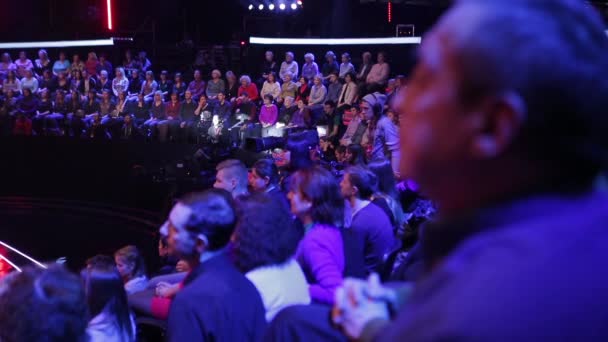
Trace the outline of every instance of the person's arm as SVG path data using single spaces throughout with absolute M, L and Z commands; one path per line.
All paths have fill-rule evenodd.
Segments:
M 271 94 L 275 100 L 278 100 L 280 98 L 281 92 L 281 88 L 279 83 L 277 82 L 275 82 L 275 84 L 271 86 Z
M 347 94 L 346 95 L 345 104 L 352 105 L 355 100 L 358 93 L 358 86 L 353 82 L 352 81 L 350 86 L 349 87 L 349 91 L 351 91 Z
M 318 237 L 314 239 L 306 252 L 305 257 L 311 271 L 314 276 L 316 282 L 309 285 L 309 291 L 312 299 L 316 301 L 328 304 L 333 304 L 335 291 L 342 283 L 342 270 L 334 259 L 335 255 L 331 252 L 336 246 L 332 246 L 330 241 Z

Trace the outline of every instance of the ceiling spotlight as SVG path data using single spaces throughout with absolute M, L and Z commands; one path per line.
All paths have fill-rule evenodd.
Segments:
M 296 3 L 292 3 L 291 5 L 291 9 L 294 10 L 298 9 L 297 8 L 297 4 Z
M 298 6 L 302 6 L 302 2 L 303 1 L 299 0 L 296 2 Z
M 285 10 L 286 6 L 284 3 L 281 3 L 279 6 L 280 10 Z
M 261 3 L 258 7 L 259 10 L 263 10 L 264 9 L 264 5 L 262 4 Z
M 253 10 L 254 7 L 253 4 L 250 4 L 248 7 L 249 10 Z
M 272 3 L 270 3 L 268 8 L 270 9 L 268 10 L 272 10 L 271 11 L 275 9 L 275 5 Z

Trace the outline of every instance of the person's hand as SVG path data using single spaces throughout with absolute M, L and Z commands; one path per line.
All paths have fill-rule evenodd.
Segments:
M 169 283 L 165 282 L 159 282 L 156 286 L 156 287 L 155 291 L 157 296 L 166 298 L 169 297 L 172 290 L 173 285 Z
M 176 271 L 179 272 L 187 272 L 190 270 L 190 266 L 189 265 L 186 261 L 182 260 L 179 260 L 176 265 Z
M 381 286 L 378 275 L 374 273 L 370 275 L 367 281 L 353 278 L 348 278 L 344 281 L 343 286 L 336 291 L 334 308 L 332 311 L 332 318 L 335 324 L 341 326 L 343 330 L 350 338 L 359 339 L 366 325 L 374 319 L 380 319 L 389 320 L 390 314 L 387 303 L 396 302 L 396 293 L 389 289 Z

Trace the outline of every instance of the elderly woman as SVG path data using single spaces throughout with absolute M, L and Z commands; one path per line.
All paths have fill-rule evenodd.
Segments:
M 247 93 L 250 100 L 251 101 L 255 102 L 255 101 L 259 100 L 259 95 L 257 87 L 254 83 L 251 82 L 251 78 L 246 75 L 242 75 L 239 81 L 241 85 L 238 90 L 238 91 L 237 95 L 239 99 L 243 99 L 242 98 L 243 93 Z
M 26 71 L 29 69 L 33 69 L 34 65 L 30 59 L 28 59 L 25 51 L 21 51 L 19 54 L 19 59 L 15 61 L 15 64 L 17 68 L 17 77 L 22 78 L 26 76 Z
M 305 61 L 305 62 L 302 67 L 302 76 L 309 80 L 313 79 L 319 72 L 318 66 L 316 62 L 313 60 L 315 60 L 315 56 L 311 53 L 306 53 L 304 57 Z
M 280 78 L 285 81 L 285 78 L 288 73 L 291 74 L 292 79 L 293 78 L 297 77 L 299 70 L 298 63 L 294 61 L 294 56 L 293 52 L 287 52 L 285 55 L 285 60 L 281 65 L 279 73 Z
M 284 77 L 284 82 L 281 88 L 281 93 L 278 102 L 282 103 L 287 96 L 291 97 L 295 99 L 296 97 L 296 93 L 298 89 L 298 84 L 292 81 L 293 75 L 290 73 L 286 73 Z
M 308 105 L 310 110 L 313 111 L 322 109 L 326 99 L 327 95 L 327 89 L 323 83 L 323 76 L 320 74 L 316 74 L 313 79 L 313 84 L 310 89 L 310 93 Z
M 331 74 L 334 73 L 339 73 L 339 66 L 336 60 L 336 56 L 333 51 L 327 51 L 326 55 L 325 56 L 326 62 L 323 64 L 322 69 L 322 73 L 325 79 L 328 79 Z
M 47 51 L 43 49 L 41 49 L 38 53 L 38 57 L 39 58 L 34 61 L 34 70 L 37 75 L 42 76 L 45 70 L 50 70 L 52 69 L 52 65 L 50 59 L 49 59 Z
M 266 81 L 264 81 L 260 95 L 263 97 L 267 95 L 272 95 L 275 99 L 279 98 L 279 97 L 281 93 L 281 87 L 280 83 L 276 80 L 276 75 L 273 73 L 269 73 L 267 77 Z
M 16 66 L 13 62 L 10 56 L 11 55 L 7 53 L 3 53 L 0 62 L 0 79 L 1 81 L 5 80 L 10 70 L 11 71 L 16 71 Z
M 352 63 L 351 62 L 351 58 L 350 54 L 346 52 L 342 54 L 341 58 L 342 62 L 340 65 L 339 71 L 339 75 L 340 79 L 344 79 L 348 73 L 355 73 L 355 69 Z
M 206 94 L 208 99 L 215 101 L 217 98 L 218 94 L 225 91 L 225 83 L 223 79 L 221 79 L 222 73 L 216 69 L 211 72 L 212 79 L 207 83 Z

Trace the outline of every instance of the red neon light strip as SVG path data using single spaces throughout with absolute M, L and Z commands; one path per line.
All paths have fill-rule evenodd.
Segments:
M 106 0 L 107 6 L 107 14 L 108 20 L 107 24 L 108 30 L 112 30 L 113 28 L 112 17 L 111 0 Z
M 389 1 L 387 5 L 388 17 L 388 23 L 391 23 L 392 21 L 392 3 Z

